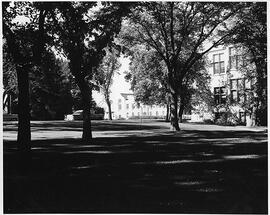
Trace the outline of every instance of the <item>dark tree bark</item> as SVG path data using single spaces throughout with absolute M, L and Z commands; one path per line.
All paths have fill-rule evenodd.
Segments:
M 168 122 L 170 121 L 170 103 L 168 102 L 166 106 L 166 117 L 165 121 Z
M 31 138 L 30 117 L 30 113 L 29 100 L 30 102 L 29 93 L 29 76 L 28 72 L 31 66 L 27 66 L 27 63 L 20 63 L 26 58 L 20 53 L 20 48 L 17 42 L 14 34 L 4 22 L 3 24 L 4 36 L 5 36 L 8 47 L 9 52 L 13 59 L 15 66 L 17 75 L 18 89 L 18 124 L 17 145 L 18 149 L 22 151 L 29 151 L 31 148 L 30 141 L 31 143 Z
M 29 151 L 31 147 L 30 142 L 31 142 L 31 138 L 30 117 L 30 111 L 29 100 L 30 102 L 29 95 L 29 81 L 28 72 L 24 67 L 20 66 L 16 66 L 18 85 L 18 92 L 19 90 L 18 99 L 18 137 L 17 135 L 18 148 L 22 151 Z
M 74 51 L 74 52 L 70 59 L 70 69 L 71 73 L 75 76 L 75 80 L 81 92 L 82 97 L 83 113 L 83 130 L 82 139 L 85 143 L 91 141 L 92 137 L 91 122 L 91 104 L 92 90 L 87 82 L 84 78 L 83 74 L 81 72 L 81 59 L 79 53 L 78 55 L 79 52 Z
M 178 95 L 176 93 L 172 93 L 172 97 L 173 99 L 171 112 L 172 114 L 171 120 L 171 124 L 173 128 L 173 130 L 180 131 L 179 123 L 178 114 Z
M 184 109 L 184 105 L 181 101 L 180 103 L 179 112 L 179 122 L 182 123 L 183 121 L 183 115 Z
M 88 142 L 91 141 L 92 137 L 91 122 L 91 91 L 90 87 L 86 84 L 85 83 L 84 90 L 80 91 L 82 92 L 83 110 L 83 131 L 82 138 L 84 142 Z
M 111 104 L 109 99 L 106 99 L 106 101 L 108 108 L 109 116 L 109 120 L 112 120 L 112 113 L 111 108 Z

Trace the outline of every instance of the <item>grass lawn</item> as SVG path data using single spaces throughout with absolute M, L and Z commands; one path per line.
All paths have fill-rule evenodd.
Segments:
M 169 130 L 169 125 L 163 122 L 143 120 L 143 122 L 137 121 L 93 121 L 93 142 L 88 144 L 80 142 L 81 130 L 81 122 L 66 122 L 62 121 L 32 122 L 32 153 L 26 158 L 16 151 L 16 122 L 4 122 L 4 213 L 10 213 L 78 213 L 83 212 L 92 213 L 141 213 L 267 213 L 267 133 L 262 129 L 248 129 L 244 127 L 226 127 L 209 125 L 181 124 L 183 130 L 177 134 Z

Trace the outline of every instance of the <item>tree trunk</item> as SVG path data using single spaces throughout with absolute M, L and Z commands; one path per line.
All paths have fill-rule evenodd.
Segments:
M 29 151 L 31 148 L 30 142 L 31 140 L 30 116 L 30 112 L 29 101 L 30 101 L 29 96 L 29 80 L 28 73 L 27 69 L 22 67 L 23 66 L 16 66 L 17 75 L 18 87 L 18 92 L 19 90 L 18 97 L 18 133 L 17 137 L 18 149 L 22 151 Z
M 83 112 L 83 131 L 82 138 L 84 142 L 88 142 L 91 141 L 92 137 L 91 122 L 91 104 L 92 90 L 85 81 L 81 89 L 81 87 L 80 87 L 82 94 Z
M 110 100 L 106 99 L 106 101 L 108 108 L 109 116 L 109 120 L 112 120 L 112 116 L 111 105 Z
M 183 118 L 182 118 L 184 110 L 184 104 L 181 103 L 183 102 L 181 102 L 179 110 L 179 122 L 182 123 L 183 122 Z
M 70 57 L 70 69 L 71 73 L 75 76 L 75 81 L 81 92 L 82 97 L 83 115 L 83 130 L 82 139 L 84 142 L 88 142 L 92 140 L 91 119 L 91 106 L 92 90 L 87 82 L 87 80 L 85 80 L 85 76 L 81 73 L 82 63 L 82 58 L 80 52 L 77 50 L 73 50 L 73 52 L 71 56 Z
M 172 97 L 173 99 L 171 112 L 172 114 L 171 120 L 172 130 L 180 131 L 180 129 L 178 121 L 179 121 L 178 118 L 178 95 L 176 93 L 172 93 Z
M 170 106 L 169 101 L 166 106 L 166 117 L 165 121 L 168 122 L 170 121 Z

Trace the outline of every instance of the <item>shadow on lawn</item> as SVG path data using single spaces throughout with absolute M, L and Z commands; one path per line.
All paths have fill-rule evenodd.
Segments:
M 130 130 L 140 130 L 151 129 L 149 130 L 155 129 L 166 128 L 168 128 L 163 126 L 157 125 L 146 125 L 140 124 L 140 121 L 92 121 L 92 131 L 119 131 L 119 130 L 123 131 Z M 82 131 L 82 121 L 41 121 L 37 122 L 33 121 L 31 123 L 31 130 L 34 131 Z M 17 123 L 11 122 L 13 123 L 7 122 L 5 122 L 3 127 L 3 131 L 17 131 Z
M 84 144 L 77 139 L 47 140 L 41 140 L 33 141 L 32 145 L 33 149 L 28 159 L 24 159 L 16 151 L 14 142 L 4 142 L 4 213 L 18 213 L 27 212 L 38 213 L 47 212 L 62 213 L 99 212 L 136 213 L 140 212 L 149 213 L 267 213 L 267 147 L 266 134 L 251 132 L 198 132 L 186 131 L 178 135 L 159 135 L 148 137 L 141 137 L 135 136 L 111 138 L 95 138 L 92 144 Z

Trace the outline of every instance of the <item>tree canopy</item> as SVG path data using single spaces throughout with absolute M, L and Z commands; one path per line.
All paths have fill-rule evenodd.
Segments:
M 218 3 L 192 2 L 146 2 L 132 10 L 132 14 L 125 24 L 122 33 L 123 43 L 128 47 L 138 44 L 142 44 L 156 51 L 167 66 L 168 72 L 167 84 L 169 88 L 174 107 L 172 112 L 174 117 L 173 118 L 172 125 L 176 130 L 180 130 L 178 123 L 177 111 L 178 97 L 181 90 L 183 91 L 182 85 L 185 77 L 192 69 L 193 65 L 197 62 L 209 51 L 213 48 L 223 44 L 232 32 L 230 31 L 233 26 L 234 18 L 241 8 L 242 10 L 242 5 L 222 2 Z

